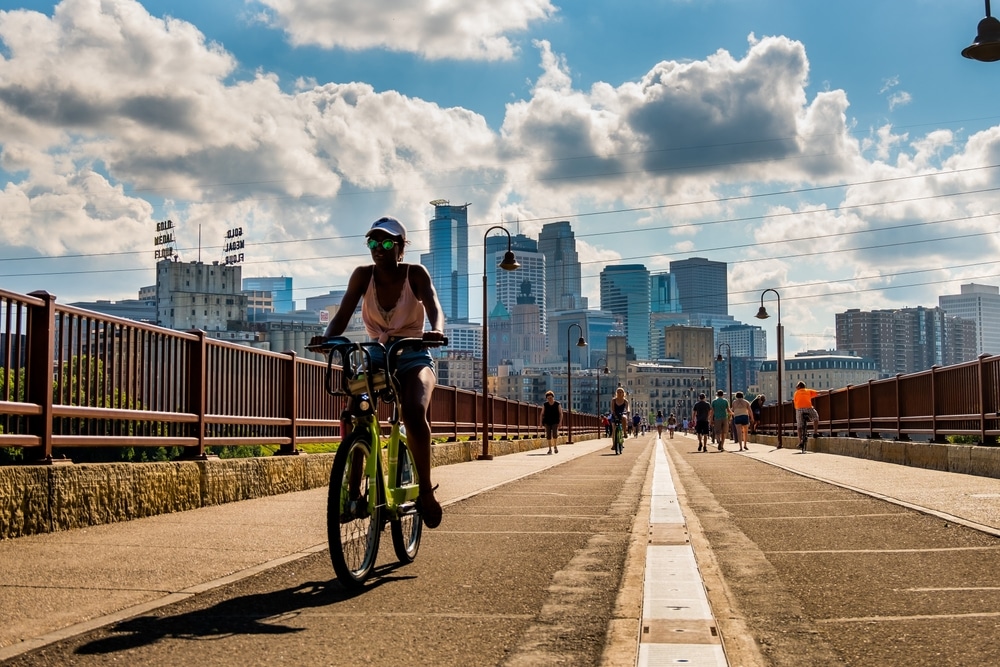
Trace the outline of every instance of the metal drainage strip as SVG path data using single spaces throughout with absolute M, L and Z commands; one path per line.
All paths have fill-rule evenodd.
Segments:
M 706 596 L 702 579 L 686 531 L 685 522 L 670 473 L 670 465 L 662 446 L 657 445 L 655 454 L 650 514 L 650 542 L 647 548 L 643 596 L 642 631 L 637 665 L 644 667 L 671 664 L 707 665 L 727 667 L 728 663 L 717 634 L 713 615 Z

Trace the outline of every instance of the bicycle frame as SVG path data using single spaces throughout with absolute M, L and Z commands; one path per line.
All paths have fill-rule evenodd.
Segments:
M 369 456 L 364 474 L 368 479 L 379 480 L 379 486 L 385 492 L 369 495 L 369 511 L 373 512 L 377 503 L 381 502 L 392 519 L 412 509 L 419 494 L 419 486 L 416 471 L 405 457 L 400 460 L 401 445 L 406 446 L 405 437 L 401 432 L 397 406 L 394 402 L 389 438 L 383 440 L 381 433 L 381 424 L 375 414 L 358 417 L 355 423 L 355 428 L 359 427 L 367 431 L 373 452 L 379 452 L 378 456 Z M 408 467 L 408 484 L 405 473 Z
M 407 457 L 400 457 L 401 448 L 406 446 L 405 436 L 401 432 L 398 400 L 399 388 L 395 373 L 389 362 L 392 357 L 392 345 L 388 351 L 379 342 L 353 343 L 345 340 L 327 349 L 328 362 L 326 384 L 328 393 L 349 396 L 350 403 L 347 412 L 351 419 L 349 424 L 342 418 L 342 424 L 353 432 L 359 428 L 367 432 L 371 450 L 380 455 L 369 457 L 363 475 L 378 483 L 378 493 L 369 495 L 369 511 L 373 512 L 377 504 L 383 503 L 389 519 L 394 519 L 413 510 L 419 494 L 419 482 L 415 468 Z M 383 441 L 380 422 L 375 408 L 380 397 L 384 401 L 392 403 L 392 414 L 389 420 L 391 427 L 389 437 Z M 340 390 L 333 387 L 333 352 L 339 353 L 343 362 Z M 373 363 L 370 348 L 380 349 L 385 353 L 386 367 L 380 370 Z M 350 351 L 361 352 L 361 359 L 351 364 Z M 362 367 L 370 370 L 365 374 Z

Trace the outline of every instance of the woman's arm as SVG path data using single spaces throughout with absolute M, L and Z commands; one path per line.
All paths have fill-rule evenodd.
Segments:
M 425 267 L 419 264 L 409 264 L 409 271 L 410 284 L 415 296 L 423 304 L 426 316 L 432 332 L 437 332 L 443 335 L 444 325 L 444 318 L 441 305 L 430 277 Z
M 358 304 L 371 280 L 373 265 L 356 267 L 349 280 L 348 287 L 337 311 L 331 320 L 324 334 L 325 337 L 337 336 L 343 333 L 346 329 L 357 308 Z

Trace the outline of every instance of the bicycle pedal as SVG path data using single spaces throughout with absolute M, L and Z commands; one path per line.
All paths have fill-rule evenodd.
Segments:
M 417 509 L 415 501 L 407 501 L 398 506 L 397 511 L 399 516 L 404 516 L 417 514 Z

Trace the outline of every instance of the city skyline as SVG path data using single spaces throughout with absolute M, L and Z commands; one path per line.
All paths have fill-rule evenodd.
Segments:
M 787 352 L 834 347 L 836 312 L 928 306 L 966 284 L 1000 283 L 996 216 L 1000 213 L 998 96 L 992 80 L 1000 66 L 962 58 L 982 16 L 983 4 L 915 1 L 902 11 L 892 3 L 806 3 L 790 0 L 561 3 L 550 0 L 466 0 L 458 22 L 452 5 L 245 0 L 182 4 L 165 0 L 22 0 L 0 12 L 0 288 L 23 293 L 44 289 L 65 302 L 128 298 L 155 281 L 154 239 L 165 222 L 183 262 L 243 258 L 244 276 L 295 276 L 294 301 L 343 289 L 354 266 L 369 259 L 362 237 L 372 220 L 389 213 L 410 228 L 409 262 L 430 251 L 431 200 L 468 204 L 468 320 L 481 318 L 484 231 L 496 224 L 533 236 L 554 220 L 571 222 L 581 266 L 576 306 L 599 303 L 601 274 L 608 265 L 641 264 L 658 274 L 674 261 L 697 257 L 728 264 L 729 314 L 751 323 L 765 289 L 779 291 Z M 775 320 L 763 323 L 773 357 Z

